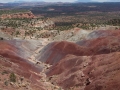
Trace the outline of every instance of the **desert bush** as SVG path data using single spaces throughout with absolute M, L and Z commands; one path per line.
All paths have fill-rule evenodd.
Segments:
M 13 73 L 11 73 L 9 77 L 10 81 L 12 82 L 16 82 L 16 75 Z

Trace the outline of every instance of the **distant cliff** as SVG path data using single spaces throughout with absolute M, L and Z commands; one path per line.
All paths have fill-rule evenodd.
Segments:
M 9 14 L 2 14 L 0 17 L 2 19 L 4 19 L 9 18 L 7 19 L 16 18 L 35 18 L 34 14 L 33 13 L 29 11 L 30 12 L 22 12 Z

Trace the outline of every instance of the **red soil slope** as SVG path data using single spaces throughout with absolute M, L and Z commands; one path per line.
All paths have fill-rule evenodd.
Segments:
M 18 56 L 19 52 L 19 49 L 18 49 L 12 45 L 4 41 L 0 41 L 0 55 L 3 55 L 1 56 L 7 59 L 4 60 L 0 58 L 0 64 L 5 67 L 8 68 L 9 68 L 10 71 L 15 73 L 21 76 L 26 78 L 27 79 L 31 80 L 33 82 L 31 82 L 33 85 L 37 83 L 38 85 L 38 82 L 41 86 L 38 88 L 41 88 L 42 85 L 41 83 L 36 80 L 40 80 L 41 76 L 39 74 L 41 71 L 41 69 L 28 61 Z M 41 89 L 41 90 L 45 90 L 43 89 Z M 35 89 L 38 90 L 39 90 L 39 89 Z
M 40 51 L 40 53 L 37 57 L 37 59 L 41 61 L 52 65 L 51 69 L 48 68 L 46 73 L 48 77 L 48 82 L 49 80 L 52 84 L 61 86 L 64 90 L 115 90 L 119 90 L 120 86 L 120 77 L 119 79 L 120 71 L 120 35 L 119 30 L 115 31 L 99 31 L 97 32 L 102 32 L 102 34 L 94 34 L 98 37 L 92 38 L 94 39 L 90 38 L 90 40 L 85 40 L 75 43 L 65 41 L 57 42 L 53 42 L 49 44 L 44 48 Z M 3 57 L 8 58 L 7 62 L 3 61 L 5 60 L 0 60 L 0 63 L 5 66 L 8 67 L 18 74 L 32 80 L 34 84 L 39 82 L 37 80 L 41 78 L 39 74 L 41 70 L 41 69 L 22 58 L 22 52 L 26 51 L 24 50 L 29 50 L 26 52 L 33 51 L 37 48 L 32 48 L 32 45 L 26 42 L 23 43 L 23 46 L 27 46 L 31 48 L 31 49 L 22 49 L 20 42 L 18 44 L 16 41 L 12 42 L 4 41 L 0 41 L 0 53 Z M 43 90 L 42 85 L 40 82 L 40 88 L 37 90 Z M 100 36 L 105 33 L 106 33 L 106 35 Z M 38 89 L 33 89 L 36 90 Z
M 56 63 L 61 59 L 68 54 L 71 54 L 79 56 L 80 55 L 90 55 L 92 52 L 89 48 L 80 46 L 74 43 L 65 41 L 60 41 L 62 42 L 54 42 L 46 46 L 40 53 L 41 54 L 37 56 L 38 60 L 45 62 L 49 64 L 55 64 Z
M 95 39 L 88 40 L 84 40 L 76 43 L 78 44 L 78 45 L 91 48 L 95 53 L 93 54 L 97 53 L 95 54 L 103 54 L 113 52 L 119 51 L 120 49 L 120 36 L 110 36 L 106 37 L 103 37 Z
M 93 55 L 103 54 L 107 54 L 111 52 L 115 52 L 120 50 L 120 36 L 111 36 L 106 37 L 103 37 L 95 39 L 80 41 L 81 42 L 77 42 L 77 44 L 70 42 L 64 41 L 58 42 L 54 42 L 45 47 L 40 53 L 41 54 L 37 56 L 38 60 L 51 64 L 55 64 L 56 63 L 67 55 L 70 54 L 80 56 L 86 56 L 84 55 L 88 56 Z
M 51 80 L 51 82 L 53 82 L 61 86 L 65 89 L 74 88 L 71 90 L 119 90 L 120 86 L 119 87 L 120 81 L 120 77 L 119 79 L 120 71 L 120 54 L 119 52 L 115 52 L 115 53 L 108 54 L 104 54 L 92 56 L 79 56 L 69 55 L 67 56 L 51 68 L 51 70 L 47 73 Z
M 119 36 L 120 34 L 120 30 L 98 30 L 91 32 L 87 37 L 87 39 L 95 39 L 101 37 L 114 36 Z
M 120 71 L 120 38 L 119 33 L 117 33 L 113 31 L 111 31 L 111 37 L 110 35 L 102 37 L 89 40 L 86 40 L 78 42 L 77 45 L 72 43 L 66 42 L 58 42 L 52 43 L 52 45 L 47 46 L 49 47 L 53 47 L 46 50 L 47 51 L 46 55 L 48 54 L 50 57 L 46 57 L 48 58 L 46 62 L 51 64 L 51 61 L 53 64 L 54 60 L 54 59 L 49 58 L 51 57 L 55 57 L 57 56 L 59 52 L 60 54 L 64 52 L 65 54 L 61 56 L 61 59 L 57 59 L 57 60 L 47 73 L 48 77 L 49 75 L 49 80 L 54 84 L 60 85 L 61 86 L 66 90 L 66 89 L 78 90 L 119 90 L 120 86 L 120 77 L 119 79 Z M 48 50 L 53 50 L 50 54 L 48 51 Z M 82 46 L 82 50 L 81 48 Z

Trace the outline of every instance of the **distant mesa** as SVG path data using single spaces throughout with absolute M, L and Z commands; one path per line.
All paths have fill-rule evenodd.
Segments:
M 19 18 L 36 18 L 32 12 L 17 12 L 19 13 L 14 13 L 6 14 L 2 14 L 0 17 L 2 19 L 6 19 Z

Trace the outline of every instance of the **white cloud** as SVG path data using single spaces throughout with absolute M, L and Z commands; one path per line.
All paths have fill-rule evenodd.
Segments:
M 4 3 L 17 1 L 39 1 L 52 2 L 74 2 L 78 0 L 0 0 L 0 3 Z
M 78 0 L 44 0 L 42 1 L 49 2 L 74 2 Z
M 91 1 L 100 2 L 109 2 L 111 0 L 93 0 Z
M 93 2 L 91 1 L 96 2 L 120 2 L 120 0 L 0 0 L 0 3 L 4 3 L 18 1 L 39 1 L 52 2 L 69 2 L 82 1 L 80 2 L 84 1 L 85 3 L 85 1 L 89 2 L 87 1 Z
M 5 3 L 10 2 L 14 2 L 16 0 L 0 0 L 0 3 Z

